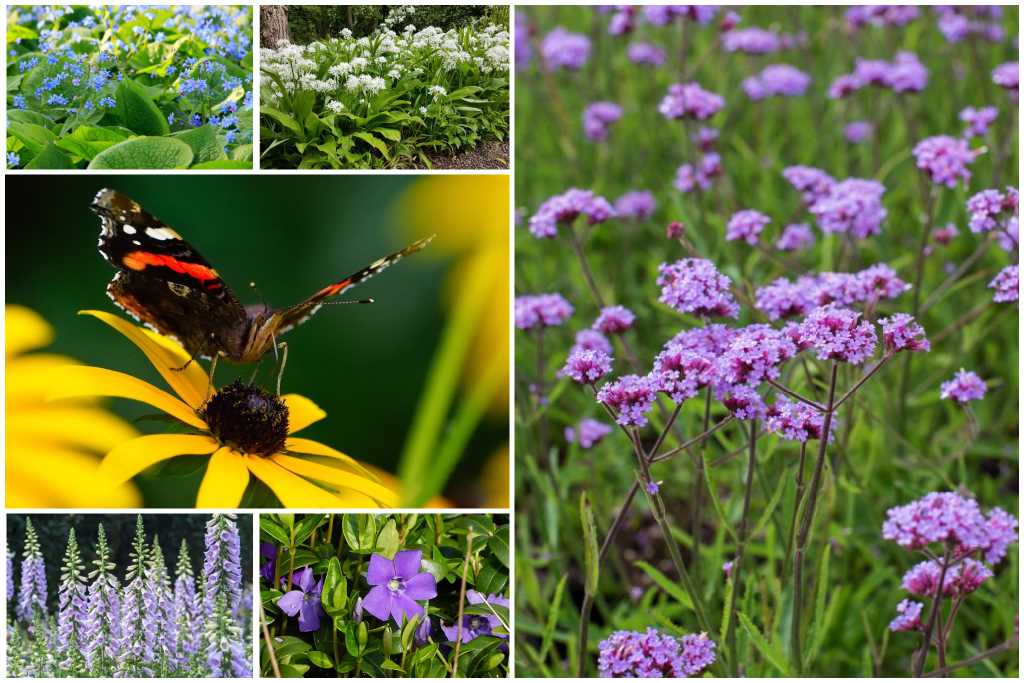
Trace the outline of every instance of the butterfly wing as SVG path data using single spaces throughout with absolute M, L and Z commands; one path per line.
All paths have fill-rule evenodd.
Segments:
M 381 258 L 338 282 L 326 286 L 301 303 L 274 312 L 272 329 L 275 335 L 280 335 L 307 320 L 316 313 L 326 300 L 338 295 L 376 275 L 403 258 L 426 247 L 435 236 L 431 235 L 412 244 L 401 250 Z
M 211 356 L 217 353 L 232 356 L 241 347 L 246 325 L 246 310 L 210 264 L 174 230 L 144 210 L 137 202 L 114 190 L 103 189 L 95 196 L 91 208 L 101 219 L 101 231 L 98 244 L 100 253 L 119 271 L 107 287 L 108 294 L 116 304 L 135 318 L 164 335 L 175 338 L 193 355 Z

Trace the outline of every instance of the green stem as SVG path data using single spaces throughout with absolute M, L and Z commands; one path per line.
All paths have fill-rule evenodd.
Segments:
M 700 546 L 702 526 L 702 517 L 705 459 L 707 442 L 705 438 L 701 443 L 699 451 L 695 459 L 695 468 L 693 494 L 693 516 L 691 522 L 691 535 L 693 546 L 693 556 L 699 560 L 700 556 Z M 709 430 L 711 410 L 711 388 L 709 385 L 706 389 L 702 434 L 707 434 Z M 700 565 L 699 561 L 695 565 L 695 575 L 698 582 L 700 581 L 699 569 Z
M 730 676 L 739 677 L 738 664 L 738 656 L 736 640 L 736 603 L 739 595 L 742 591 L 742 569 L 748 530 L 748 523 L 752 497 L 756 464 L 757 420 L 751 420 L 750 425 L 749 439 L 748 462 L 742 515 L 738 531 L 737 550 L 733 566 L 733 589 L 730 595 L 728 611 L 730 615 L 726 639 L 730 655 L 729 660 L 731 665 Z
M 921 677 L 928 657 L 934 628 L 939 616 L 942 599 L 942 590 L 937 590 L 932 605 L 929 617 L 925 627 L 922 645 L 915 662 L 913 672 L 914 677 Z M 942 587 L 949 567 L 952 554 L 952 549 L 947 545 L 941 565 L 939 580 L 937 586 Z

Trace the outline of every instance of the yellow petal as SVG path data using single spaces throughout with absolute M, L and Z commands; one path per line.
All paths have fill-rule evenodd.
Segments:
M 18 305 L 6 305 L 5 310 L 5 354 L 8 358 L 32 349 L 46 346 L 53 341 L 53 331 L 49 323 L 34 311 L 26 307 Z
M 246 466 L 245 458 L 226 447 L 221 447 L 211 457 L 197 495 L 196 508 L 237 508 L 249 481 L 249 472 Z
M 326 413 L 310 399 L 297 394 L 286 394 L 281 397 L 289 409 L 289 434 L 297 432 L 326 417 Z
M 399 505 L 399 497 L 395 492 L 375 482 L 352 473 L 341 469 L 282 454 L 276 454 L 270 459 L 292 472 L 308 478 L 321 481 L 333 485 L 353 490 L 371 497 L 388 507 L 395 507 Z
M 250 471 L 270 488 L 285 507 L 313 508 L 322 507 L 330 509 L 339 507 L 340 499 L 331 493 L 299 477 L 273 462 L 267 459 L 254 456 L 246 456 L 246 463 Z
M 60 369 L 79 362 L 69 357 L 52 354 L 37 353 L 8 360 L 6 366 L 6 394 L 9 405 L 13 402 L 23 403 L 32 402 L 42 403 L 59 375 Z
M 160 434 L 139 437 L 118 446 L 112 450 L 104 457 L 100 467 L 101 474 L 119 482 L 127 481 L 156 463 L 181 455 L 206 455 L 214 452 L 219 446 L 213 438 L 205 435 Z
M 124 335 L 144 352 L 146 356 L 175 392 L 191 407 L 198 408 L 206 401 L 209 379 L 200 364 L 195 361 L 188 363 L 190 356 L 180 345 L 169 339 L 144 328 L 138 327 L 115 315 L 100 311 L 86 310 L 79 313 L 96 317 Z M 188 367 L 180 371 L 174 371 L 187 363 Z
M 106 396 L 126 398 L 146 403 L 163 411 L 187 424 L 200 429 L 206 429 L 206 425 L 189 406 L 170 394 L 128 374 L 97 367 L 85 366 L 68 366 L 62 373 L 47 398 L 51 400 L 83 396 Z
M 99 459 L 67 448 L 55 447 L 49 444 L 24 442 L 8 447 L 6 454 L 6 503 L 8 507 L 44 507 L 48 508 L 67 507 L 79 508 L 140 507 L 142 499 L 134 485 L 115 482 L 99 473 Z
M 138 432 L 122 419 L 102 409 L 81 406 L 65 406 L 58 404 L 50 404 L 39 407 L 22 408 L 12 411 L 7 415 L 7 444 L 25 441 L 67 445 L 102 453 L 119 444 L 138 436 Z
M 376 481 L 378 477 L 354 458 L 318 442 L 309 439 L 294 437 L 286 439 L 285 450 L 289 452 L 323 456 L 339 460 L 349 465 L 352 470 L 360 473 L 364 476 Z

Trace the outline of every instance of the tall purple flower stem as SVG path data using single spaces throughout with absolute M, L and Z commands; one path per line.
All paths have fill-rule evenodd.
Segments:
M 726 639 L 729 655 L 730 676 L 735 677 L 739 676 L 738 665 L 738 656 L 736 638 L 736 626 L 737 616 L 736 605 L 738 597 L 742 590 L 742 569 L 747 540 L 749 518 L 756 466 L 758 420 L 750 420 L 749 430 L 748 461 L 742 514 L 737 535 L 737 548 L 732 571 L 733 588 L 731 592 L 728 609 L 729 619 Z

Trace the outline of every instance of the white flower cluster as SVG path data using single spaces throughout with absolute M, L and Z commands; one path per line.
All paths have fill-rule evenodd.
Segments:
M 345 82 L 345 89 L 352 92 L 363 93 L 371 95 L 375 95 L 386 87 L 386 82 L 383 78 L 375 77 L 365 74 L 357 76 L 349 76 Z

